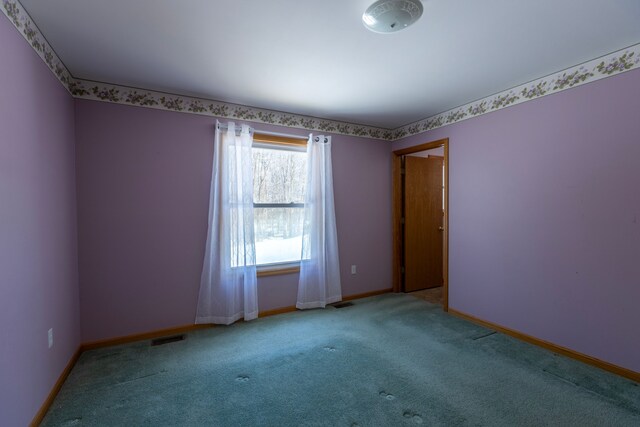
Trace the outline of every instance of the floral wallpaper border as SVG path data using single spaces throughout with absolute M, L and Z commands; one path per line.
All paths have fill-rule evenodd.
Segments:
M 239 105 L 212 100 L 202 99 L 89 81 L 74 78 L 53 50 L 18 0 L 2 0 L 2 11 L 38 54 L 73 97 L 137 106 L 256 122 L 296 128 L 393 141 L 454 123 L 594 81 L 637 68 L 640 63 L 640 43 L 587 62 L 438 114 L 392 130 Z
M 396 140 L 458 122 L 484 114 L 545 96 L 598 80 L 636 68 L 640 68 L 640 43 L 584 63 L 492 95 L 401 127 L 394 130 L 391 140 Z
M 151 91 L 83 80 L 76 80 L 69 86 L 71 92 L 74 97 L 174 111 L 199 114 L 282 126 L 354 136 L 388 140 L 392 137 L 392 130 L 325 119 L 245 106 L 217 101 Z
M 6 0 L 2 0 L 2 11 L 13 24 L 20 33 L 29 43 L 54 74 L 67 89 L 74 79 L 70 73 L 51 47 L 20 3 L 16 1 Z

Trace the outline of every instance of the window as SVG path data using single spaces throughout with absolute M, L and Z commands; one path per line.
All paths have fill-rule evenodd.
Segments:
M 259 266 L 300 262 L 301 252 L 307 160 L 305 141 L 255 134 L 253 148 L 254 208 L 256 261 Z

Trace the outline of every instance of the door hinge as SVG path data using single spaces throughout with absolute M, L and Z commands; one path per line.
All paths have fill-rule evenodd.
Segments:
M 400 272 L 401 274 L 405 274 L 405 270 L 404 266 L 402 267 L 400 267 Z
M 401 225 L 402 224 L 405 224 L 405 219 L 403 216 L 400 220 Z
M 405 168 L 401 168 L 400 173 L 402 174 L 400 175 L 405 175 Z

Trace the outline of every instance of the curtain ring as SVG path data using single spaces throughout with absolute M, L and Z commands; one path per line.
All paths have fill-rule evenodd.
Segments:
M 324 143 L 328 143 L 328 138 L 325 137 L 324 139 Z
M 317 142 L 319 142 L 319 137 L 315 137 L 314 141 Z

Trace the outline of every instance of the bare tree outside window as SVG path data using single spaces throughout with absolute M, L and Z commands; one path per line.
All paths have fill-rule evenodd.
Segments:
M 301 246 L 304 196 L 306 177 L 306 152 L 272 148 L 253 147 L 255 237 L 256 243 L 256 260 L 258 265 L 299 261 L 301 256 Z

